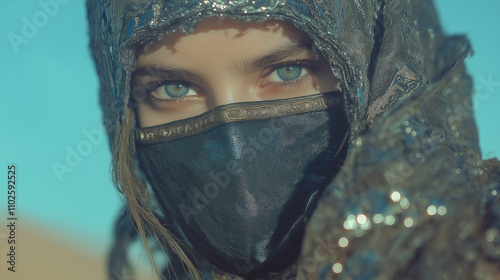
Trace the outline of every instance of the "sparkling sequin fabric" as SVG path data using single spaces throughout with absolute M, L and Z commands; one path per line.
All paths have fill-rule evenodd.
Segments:
M 500 279 L 500 191 L 498 161 L 489 161 L 485 166 L 481 160 L 471 101 L 472 83 L 462 63 L 471 49 L 464 37 L 447 37 L 442 33 L 432 0 L 318 0 L 314 1 L 282 0 L 229 1 L 225 0 L 202 1 L 198 0 L 136 0 L 132 1 L 88 0 L 91 46 L 101 82 L 101 100 L 105 123 L 120 123 L 130 90 L 130 75 L 134 67 L 134 51 L 138 44 L 145 44 L 153 38 L 159 38 L 177 29 L 189 34 L 199 20 L 210 16 L 233 17 L 248 21 L 253 20 L 280 19 L 288 21 L 309 34 L 318 50 L 330 61 L 333 72 L 342 80 L 351 129 L 349 154 L 342 170 L 328 188 L 309 222 L 301 256 L 293 270 L 298 270 L 296 279 Z

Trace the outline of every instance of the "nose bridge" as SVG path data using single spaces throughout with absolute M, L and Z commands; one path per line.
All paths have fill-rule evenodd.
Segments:
M 215 81 L 210 85 L 211 91 L 207 97 L 209 107 L 215 107 L 232 103 L 252 101 L 257 101 L 257 98 L 254 92 L 253 84 L 249 83 L 246 83 L 244 77 L 239 77 L 232 75 L 231 76 L 229 72 L 224 74 L 220 72 L 218 73 L 214 73 L 214 78 L 211 79 L 211 81 Z
M 222 81 L 217 85 L 215 86 L 213 91 L 212 94 L 212 98 L 214 107 L 228 104 L 235 103 L 238 98 L 237 93 L 242 91 L 238 88 L 238 87 L 236 83 L 233 82 L 235 81 L 225 80 L 226 81 Z

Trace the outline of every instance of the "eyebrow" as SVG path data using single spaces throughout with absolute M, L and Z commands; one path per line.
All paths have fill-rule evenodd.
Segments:
M 307 52 L 312 52 L 312 42 L 308 41 L 309 42 L 299 42 L 278 46 L 265 55 L 254 59 L 243 59 L 240 62 L 230 66 L 230 70 L 241 75 L 253 71 L 264 68 L 279 62 L 287 58 L 292 58 Z M 133 72 L 131 76 L 146 76 L 172 79 L 185 80 L 194 82 L 203 80 L 198 74 L 187 70 L 181 69 L 166 65 L 159 65 L 155 66 L 151 65 L 147 65 L 136 68 Z
M 292 58 L 300 55 L 307 52 L 312 52 L 312 42 L 298 42 L 290 44 L 283 45 L 277 47 L 269 53 L 263 56 L 253 60 L 244 59 L 240 62 L 235 64 L 230 67 L 230 70 L 242 74 L 256 70 L 264 68 L 277 63 L 287 58 Z
M 165 65 L 153 66 L 149 65 L 147 66 L 143 66 L 135 69 L 132 73 L 132 77 L 139 76 L 146 76 L 162 78 L 167 79 L 186 80 L 194 82 L 202 80 L 200 76 L 193 72 L 185 70 L 175 68 L 170 66 Z

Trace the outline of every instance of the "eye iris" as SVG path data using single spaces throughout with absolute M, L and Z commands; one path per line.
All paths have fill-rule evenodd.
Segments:
M 302 67 L 298 66 L 288 66 L 284 67 L 277 69 L 277 73 L 279 78 L 285 81 L 293 80 L 296 79 L 300 77 L 302 73 Z
M 179 97 L 185 96 L 188 92 L 189 91 L 189 87 L 183 84 L 168 84 L 170 85 L 165 85 L 165 91 L 167 95 L 174 98 Z

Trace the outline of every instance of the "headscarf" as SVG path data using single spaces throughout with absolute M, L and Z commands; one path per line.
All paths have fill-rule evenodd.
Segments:
M 88 0 L 88 7 L 92 49 L 101 83 L 101 102 L 105 121 L 117 128 L 110 131 L 110 142 L 114 143 L 127 119 L 126 109 L 131 91 L 130 78 L 135 66 L 135 48 L 177 30 L 186 33 L 193 31 L 197 22 L 208 17 L 233 17 L 243 21 L 274 19 L 285 20 L 309 34 L 315 47 L 330 62 L 333 73 L 341 80 L 350 124 L 349 153 L 343 168 L 325 192 L 308 226 L 301 257 L 296 267 L 302 279 L 330 279 L 338 276 L 342 279 L 412 279 L 423 277 L 427 279 L 483 277 L 481 267 L 500 261 L 500 201 L 496 195 L 499 190 L 498 180 L 487 179 L 481 158 L 472 108 L 472 82 L 462 63 L 472 49 L 464 36 L 446 36 L 441 29 L 433 3 L 429 0 L 355 0 L 351 1 L 329 0 L 256 0 L 252 1 L 228 0 L 127 0 Z

